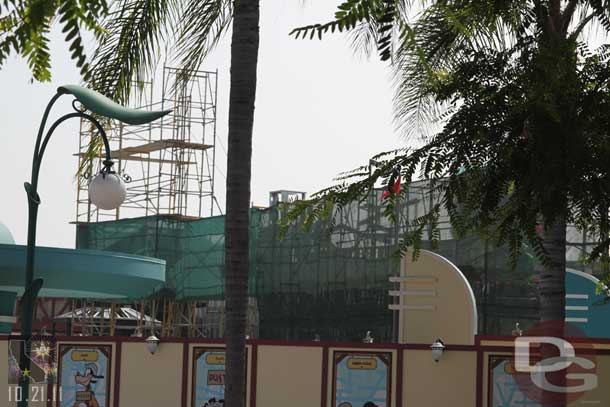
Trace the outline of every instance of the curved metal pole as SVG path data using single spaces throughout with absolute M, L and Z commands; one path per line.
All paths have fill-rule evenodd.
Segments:
M 52 134 L 59 125 L 70 118 L 74 118 L 78 117 L 86 119 L 95 125 L 101 136 L 104 144 L 106 156 L 106 161 L 111 161 L 111 154 L 108 140 L 105 131 L 100 123 L 92 116 L 88 114 L 81 112 L 76 112 L 74 113 L 66 114 L 56 121 L 53 124 L 48 131 L 38 153 L 38 161 L 41 162 L 44 152 Z
M 40 200 L 37 190 L 40 167 L 43 156 L 51 136 L 58 126 L 68 119 L 78 117 L 86 119 L 95 125 L 104 143 L 106 158 L 103 171 L 109 171 L 113 164 L 111 157 L 109 143 L 105 132 L 102 126 L 93 116 L 79 111 L 62 116 L 51 125 L 43 140 L 43 134 L 51 108 L 57 100 L 64 93 L 57 93 L 50 101 L 45 110 L 39 129 L 34 152 L 32 166 L 31 183 L 24 183 L 28 199 L 28 233 L 26 255 L 26 263 L 24 291 L 21 301 L 21 325 L 20 368 L 21 372 L 29 372 L 30 367 L 29 350 L 29 344 L 32 334 L 32 325 L 36 300 L 39 292 L 43 284 L 43 280 L 39 278 L 34 281 L 34 269 L 36 234 L 37 217 Z M 21 407 L 27 407 L 29 394 L 29 379 L 27 375 L 21 374 L 19 382 L 21 399 L 18 404 Z

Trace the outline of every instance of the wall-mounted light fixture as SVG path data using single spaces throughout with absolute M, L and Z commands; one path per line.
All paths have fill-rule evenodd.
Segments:
M 160 339 L 153 334 L 147 338 L 146 341 L 147 347 L 150 353 L 154 355 L 158 347 L 160 340 Z
M 442 340 L 439 338 L 431 345 L 432 353 L 433 360 L 436 362 L 439 362 L 442 356 L 445 346 Z

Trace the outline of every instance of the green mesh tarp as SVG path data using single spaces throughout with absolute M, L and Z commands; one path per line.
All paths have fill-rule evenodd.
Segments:
M 387 277 L 398 272 L 398 260 L 393 254 L 396 250 L 396 228 L 388 223 L 382 215 L 382 207 L 377 205 L 378 193 L 359 203 L 355 203 L 338 214 L 336 225 L 329 236 L 326 222 L 316 222 L 308 232 L 298 225 L 291 227 L 283 240 L 278 240 L 279 230 L 277 223 L 281 214 L 277 208 L 271 208 L 262 213 L 256 263 L 256 292 L 261 321 L 259 331 L 262 338 L 313 339 L 318 335 L 323 339 L 360 340 L 368 329 L 374 332 L 377 338 L 390 338 L 392 329 L 392 314 L 388 309 L 390 284 Z
M 77 225 L 77 248 L 113 251 L 159 258 L 166 260 L 166 279 L 168 287 L 178 300 L 197 299 L 215 299 L 224 297 L 224 216 L 193 220 L 187 220 L 170 216 L 151 216 L 146 217 L 95 223 L 81 223 Z M 256 254 L 256 231 L 252 235 L 251 265 Z M 251 214 L 251 223 L 256 226 L 259 222 L 259 211 L 253 210 Z M 255 287 L 251 281 L 250 287 Z M 255 274 L 250 274 L 253 279 Z
M 278 239 L 279 231 L 277 220 L 281 215 L 275 207 L 262 212 L 256 259 L 256 293 L 260 315 L 260 336 L 267 338 L 312 339 L 319 335 L 322 339 L 341 340 L 360 340 L 369 329 L 377 340 L 385 341 L 392 338 L 393 315 L 388 306 L 393 300 L 388 294 L 388 290 L 397 288 L 388 282 L 390 276 L 398 274 L 398 265 L 395 258 L 397 237 L 406 231 L 408 223 L 428 212 L 436 197 L 431 196 L 426 183 L 416 183 L 409 186 L 407 193 L 399 201 L 398 224 L 391 224 L 383 214 L 384 208 L 378 191 L 363 201 L 350 204 L 338 215 L 335 227 L 329 235 L 326 222 L 316 222 L 308 232 L 297 226 L 291 227 L 283 241 Z M 478 302 L 479 332 L 499 334 L 510 332 L 518 321 L 524 328 L 538 319 L 538 305 L 532 277 L 534 273 L 534 263 L 527 252 L 519 259 L 516 270 L 512 270 L 508 251 L 504 248 L 495 248 L 474 236 L 458 239 L 454 237 L 446 216 L 441 216 L 439 227 L 441 240 L 437 247 L 430 247 L 428 236 L 424 235 L 423 248 L 432 250 L 451 260 L 464 272 L 472 287 Z
M 315 222 L 308 232 L 298 225 L 289 228 L 284 239 L 279 240 L 281 212 L 275 207 L 251 211 L 250 296 L 257 298 L 260 319 L 259 337 L 276 339 L 300 339 L 359 340 L 370 330 L 377 341 L 391 340 L 393 317 L 387 306 L 392 301 L 387 292 L 393 288 L 387 279 L 399 271 L 395 258 L 397 237 L 404 232 L 411 221 L 427 212 L 438 197 L 431 196 L 427 182 L 417 182 L 408 186 L 407 193 L 401 195 L 398 212 L 399 223 L 391 224 L 383 215 L 384 208 L 378 191 L 360 202 L 354 202 L 338 214 L 336 225 L 329 235 L 326 222 Z M 224 220 L 222 216 L 197 220 L 182 220 L 168 215 L 77 225 L 77 247 L 131 253 L 161 258 L 167 260 L 167 283 L 178 299 L 218 299 L 223 297 Z M 452 261 L 464 272 L 475 293 L 479 315 L 479 332 L 487 334 L 510 334 L 518 321 L 523 329 L 538 320 L 538 302 L 536 296 L 535 261 L 526 246 L 513 271 L 507 248 L 496 248 L 475 236 L 456 239 L 444 214 L 440 220 L 440 244 L 435 248 L 429 247 L 428 237 L 424 235 L 423 247 L 432 249 Z M 568 228 L 568 266 L 592 273 L 591 266 L 581 262 L 582 255 L 590 250 L 592 238 Z

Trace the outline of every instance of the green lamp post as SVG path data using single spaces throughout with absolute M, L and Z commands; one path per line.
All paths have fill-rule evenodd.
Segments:
M 54 130 L 62 123 L 71 118 L 80 118 L 88 120 L 96 127 L 104 143 L 105 157 L 102 170 L 91 181 L 89 192 L 90 201 L 103 210 L 114 209 L 121 205 L 125 197 L 125 187 L 120 178 L 112 169 L 113 164 L 108 140 L 102 125 L 89 112 L 135 125 L 149 123 L 171 112 L 171 110 L 161 111 L 150 111 L 126 108 L 96 92 L 77 85 L 66 85 L 58 88 L 57 92 L 47 105 L 40 125 L 33 155 L 31 181 L 24 184 L 28 199 L 28 229 L 24 291 L 21 303 L 21 343 L 19 367 L 22 373 L 31 369 L 28 346 L 31 340 L 35 301 L 44 281 L 40 278 L 34 279 L 34 272 L 37 216 L 40 200 L 37 190 L 40 167 L 45 149 Z M 51 108 L 62 95 L 71 95 L 75 97 L 72 105 L 75 111 L 59 118 L 44 132 Z M 19 383 L 21 399 L 18 406 L 27 407 L 29 391 L 29 378 L 21 373 Z M 83 109 L 78 109 L 74 102 L 79 102 Z

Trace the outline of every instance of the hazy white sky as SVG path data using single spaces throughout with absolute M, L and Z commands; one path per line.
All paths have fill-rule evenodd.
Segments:
M 404 142 L 393 132 L 391 108 L 392 94 L 387 66 L 374 58 L 368 60 L 354 56 L 344 36 L 336 35 L 322 40 L 295 40 L 287 35 L 292 28 L 330 18 L 334 12 L 337 1 L 322 0 L 305 2 L 290 0 L 268 0 L 261 3 L 261 31 L 254 133 L 252 184 L 252 200 L 255 205 L 267 205 L 269 191 L 280 189 L 302 190 L 310 193 L 328 185 L 338 173 L 365 163 L 375 153 L 395 148 Z M 0 150 L 2 157 L 3 176 L 1 181 L 0 220 L 8 226 L 19 244 L 25 244 L 27 224 L 27 203 L 22 183 L 30 178 L 32 155 L 37 128 L 45 106 L 59 85 L 79 82 L 79 75 L 72 62 L 59 32 L 54 32 L 53 57 L 53 82 L 46 84 L 30 84 L 30 71 L 22 59 L 12 59 L 0 70 Z M 76 184 L 74 176 L 77 162 L 73 155 L 78 149 L 78 120 L 73 120 L 58 129 L 45 154 L 39 185 L 41 200 L 38 225 L 38 245 L 74 248 L 75 230 L 69 223 L 76 218 Z M 218 120 L 218 135 L 226 147 L 229 83 L 229 34 L 201 68 L 219 71 Z M 225 178 L 217 173 L 216 185 L 219 202 L 224 207 Z M 54 118 L 71 110 L 69 97 L 54 108 Z M 217 148 L 217 166 L 226 174 L 226 156 L 222 148 Z

